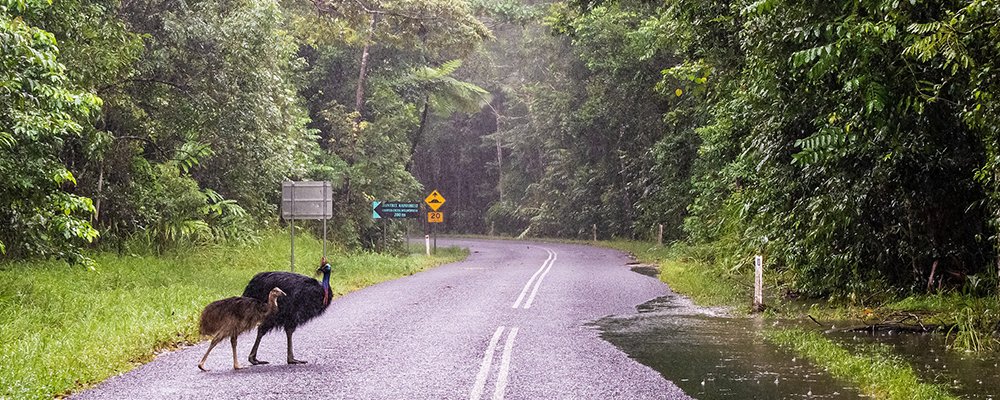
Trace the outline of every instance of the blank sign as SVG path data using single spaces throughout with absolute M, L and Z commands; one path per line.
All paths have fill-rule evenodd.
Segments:
M 333 196 L 331 183 L 327 181 L 288 181 L 282 183 L 282 194 L 281 215 L 283 219 L 312 219 L 319 220 L 332 218 L 332 212 Z

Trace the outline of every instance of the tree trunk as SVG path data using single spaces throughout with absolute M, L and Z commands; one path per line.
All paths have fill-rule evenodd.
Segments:
M 413 164 L 416 149 L 423 136 L 428 118 L 429 106 L 429 95 L 425 95 L 423 108 L 419 125 L 414 135 L 411 139 L 409 156 L 405 169 L 407 172 L 411 172 Z
M 97 185 L 95 205 L 95 210 L 92 221 L 92 225 L 97 225 L 100 220 L 100 214 L 102 202 L 103 193 L 104 175 L 104 163 L 105 162 L 101 161 L 99 169 L 99 176 Z
M 356 114 L 353 136 L 348 142 L 350 147 L 347 153 L 346 162 L 350 167 L 354 164 L 359 132 L 359 125 L 363 118 L 364 92 L 370 55 L 370 48 L 374 38 L 375 30 L 378 19 L 378 14 L 372 14 L 369 28 L 368 37 L 364 45 L 359 70 L 359 75 L 356 90 L 355 108 Z M 350 205 L 351 201 L 352 187 L 350 173 L 345 176 L 344 183 L 345 205 Z
M 500 115 L 494 111 L 495 112 L 496 126 L 495 134 L 496 138 L 496 144 L 498 167 L 498 183 L 499 199 L 500 203 L 503 203 L 504 197 L 504 193 L 502 177 L 503 175 L 502 148 L 501 141 L 499 136 L 500 126 Z
M 933 288 L 933 284 L 936 272 L 939 262 L 938 260 L 934 260 L 932 264 L 932 268 L 929 277 L 927 287 L 927 292 L 930 293 Z
M 374 39 L 375 30 L 378 19 L 378 14 L 372 14 L 367 40 L 364 45 L 360 66 L 359 76 L 357 84 L 355 110 L 358 114 L 355 120 L 359 122 L 363 120 L 362 115 L 364 101 L 364 89 L 366 81 L 370 54 L 370 46 Z

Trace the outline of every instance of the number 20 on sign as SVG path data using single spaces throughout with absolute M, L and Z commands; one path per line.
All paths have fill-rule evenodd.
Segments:
M 443 223 L 444 217 L 444 213 L 442 212 L 428 212 L 427 215 L 429 224 L 430 223 Z

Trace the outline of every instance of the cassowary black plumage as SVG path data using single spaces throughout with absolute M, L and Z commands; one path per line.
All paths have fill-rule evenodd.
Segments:
M 268 363 L 266 361 L 258 360 L 256 356 L 262 337 L 273 329 L 279 328 L 284 330 L 287 338 L 287 364 L 302 364 L 306 361 L 296 360 L 293 354 L 292 336 L 297 327 L 318 316 L 326 310 L 332 298 L 332 293 L 329 282 L 331 267 L 324 259 L 316 273 L 322 273 L 322 282 L 303 275 L 286 272 L 266 272 L 260 273 L 253 277 L 244 290 L 243 296 L 260 299 L 266 298 L 268 289 L 274 287 L 280 288 L 288 295 L 280 299 L 278 311 L 264 320 L 258 328 L 256 340 L 248 358 L 249 362 L 255 365 Z
M 240 369 L 236 356 L 237 338 L 243 332 L 249 331 L 278 310 L 277 299 L 285 294 L 280 288 L 274 287 L 268 293 L 265 300 L 246 297 L 232 297 L 213 302 L 206 306 L 201 315 L 199 325 L 199 330 L 202 335 L 209 335 L 213 336 L 208 349 L 198 365 L 199 369 L 206 371 L 204 365 L 210 352 L 220 342 L 227 337 L 231 338 L 233 353 L 233 369 Z

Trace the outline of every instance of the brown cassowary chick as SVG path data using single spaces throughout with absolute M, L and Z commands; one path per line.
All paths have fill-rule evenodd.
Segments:
M 233 354 L 233 369 L 241 369 L 237 361 L 237 339 L 239 334 L 251 330 L 278 310 L 278 298 L 287 294 L 279 288 L 275 286 L 268 294 L 266 302 L 254 298 L 237 296 L 212 302 L 202 312 L 199 326 L 201 334 L 213 336 L 208 349 L 198 365 L 199 369 L 207 371 L 204 365 L 209 354 L 216 345 L 227 337 L 231 339 Z
M 258 327 L 256 340 L 248 358 L 249 362 L 255 365 L 260 364 L 267 364 L 267 362 L 256 358 L 257 351 L 263 336 L 270 331 L 276 329 L 281 329 L 285 331 L 287 342 L 287 364 L 302 364 L 306 362 L 294 357 L 292 346 L 292 336 L 297 327 L 318 316 L 324 312 L 332 299 L 332 291 L 330 286 L 331 267 L 324 258 L 316 272 L 323 275 L 321 281 L 303 275 L 286 272 L 266 272 L 260 273 L 253 277 L 244 290 L 243 296 L 259 299 L 265 298 L 267 288 L 278 287 L 288 293 L 287 297 L 281 299 L 281 306 L 277 312 L 267 317 Z

